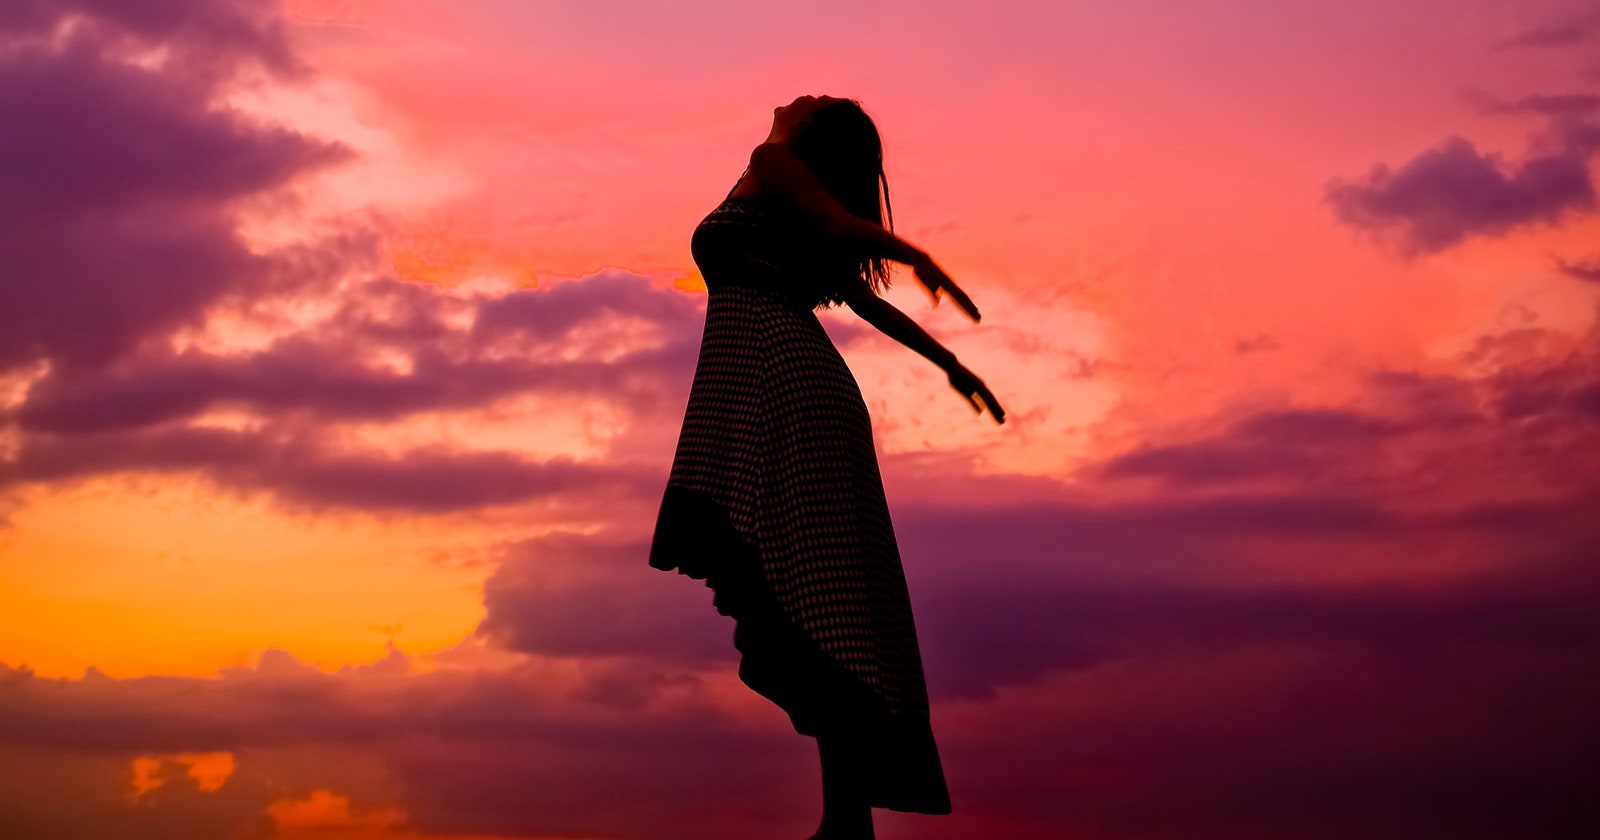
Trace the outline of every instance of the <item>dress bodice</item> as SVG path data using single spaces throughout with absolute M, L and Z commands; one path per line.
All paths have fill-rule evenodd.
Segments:
M 780 201 L 763 197 L 739 198 L 728 197 L 699 223 L 691 240 L 691 253 L 710 291 L 729 285 L 772 290 L 809 309 L 838 296 L 840 271 L 825 259 L 829 249 L 821 231 L 797 212 Z

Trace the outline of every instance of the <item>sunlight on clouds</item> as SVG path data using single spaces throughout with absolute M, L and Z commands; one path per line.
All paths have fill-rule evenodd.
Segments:
M 990 386 L 1007 412 L 1007 424 L 998 428 L 987 415 L 977 416 L 949 386 L 946 376 L 919 356 L 890 341 L 874 337 L 869 342 L 847 347 L 843 352 L 860 381 L 872 414 L 884 453 L 936 451 L 973 453 L 982 472 L 1010 472 L 1025 475 L 1059 475 L 1093 454 L 1091 438 L 1083 432 L 1103 419 L 1117 402 L 1120 393 L 1116 381 L 1096 369 L 1106 351 L 1105 327 L 1098 316 L 1065 300 L 1037 301 L 1003 287 L 981 290 L 984 320 L 974 325 L 947 302 L 931 309 L 922 293 L 898 289 L 890 294 L 894 303 L 923 324 Z M 831 316 L 846 324 L 859 323 L 847 313 Z
M 211 752 L 143 755 L 133 759 L 131 766 L 133 797 L 139 798 L 164 785 L 169 780 L 169 774 L 174 767 L 181 768 L 186 775 L 193 780 L 200 792 L 215 792 L 233 775 L 236 764 L 234 755 L 230 752 Z
M 10 371 L 0 372 L 0 413 L 8 412 L 22 405 L 26 400 L 30 389 L 49 374 L 51 367 L 49 360 L 41 360 L 29 365 L 20 366 Z M 22 430 L 14 425 L 0 422 L 0 459 L 14 458 L 22 444 Z M 4 526 L 5 520 L 2 507 L 0 510 L 0 527 Z
M 410 820 L 405 808 L 380 806 L 369 808 L 353 807 L 349 798 L 326 790 L 315 790 L 305 797 L 279 800 L 268 807 L 268 812 L 278 827 L 278 837 L 287 838 L 306 836 L 330 838 L 352 838 L 393 833 L 406 827 Z
M 288 0 L 285 4 L 285 15 L 291 22 L 312 24 L 355 26 L 363 25 L 371 19 L 381 6 L 378 0 Z
M 435 160 L 408 147 L 404 138 L 377 113 L 378 106 L 361 87 L 323 75 L 308 83 L 255 85 L 233 93 L 227 104 L 268 123 L 290 125 L 299 133 L 316 138 L 335 139 L 354 153 L 353 159 L 301 179 L 291 188 L 295 199 L 288 203 L 275 196 L 253 204 L 240 229 L 247 243 L 259 251 L 303 240 L 308 221 L 348 223 L 351 219 L 368 219 L 379 225 L 465 194 L 473 188 L 475 179 L 457 165 Z
M 211 409 L 195 416 L 187 424 L 193 428 L 216 429 L 241 432 L 258 430 L 262 425 L 262 420 L 258 414 L 246 411 L 223 409 Z
M 49 374 L 51 369 L 51 363 L 47 360 L 39 360 L 29 365 L 22 365 L 10 370 L 0 371 L 0 411 L 8 411 L 21 405 L 26 399 L 30 388 Z
M 312 327 L 325 321 L 339 310 L 341 299 L 355 287 L 353 283 L 344 283 L 335 294 L 319 296 L 307 295 L 253 301 L 248 314 L 225 309 L 212 311 L 200 325 L 178 328 L 169 339 L 174 352 L 181 353 L 192 351 L 221 356 L 264 351 L 286 335 Z
M 1448 319 L 1442 322 L 1426 347 L 1432 356 L 1443 361 L 1453 361 L 1471 350 L 1480 337 L 1521 329 L 1548 330 L 1574 340 L 1591 329 L 1597 315 L 1593 285 L 1561 274 L 1557 261 L 1592 254 L 1594 242 L 1600 241 L 1600 223 L 1574 223 L 1558 230 L 1537 230 L 1506 239 L 1469 241 L 1451 251 L 1432 258 L 1458 287 Z

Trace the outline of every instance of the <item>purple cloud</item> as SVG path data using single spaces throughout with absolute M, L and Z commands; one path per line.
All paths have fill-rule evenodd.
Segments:
M 983 580 L 945 581 L 922 588 L 918 626 L 932 691 L 936 697 L 994 697 L 998 688 L 1071 669 L 1089 669 L 1126 661 L 1148 661 L 1259 647 L 1429 660 L 1460 646 L 1480 646 L 1531 657 L 1600 655 L 1600 623 L 1591 616 L 1594 599 L 1600 595 L 1600 576 L 1579 560 L 1581 540 L 1600 536 L 1570 520 L 1574 508 L 1523 509 L 1512 530 L 1520 532 L 1542 526 L 1558 528 L 1566 541 L 1561 564 L 1541 566 L 1532 556 L 1523 568 L 1441 580 L 1334 585 L 1320 584 L 1228 585 L 1126 580 L 1098 569 L 1065 568 L 1048 574 L 1008 571 Z M 1413 549 L 1420 540 L 1366 536 L 1356 531 L 1347 537 L 1354 560 L 1374 560 L 1384 552 Z M 1197 564 L 1214 563 L 1219 558 L 1215 544 L 1183 554 Z M 1175 531 L 1169 538 L 1176 551 L 1186 535 Z M 1034 569 L 1047 568 L 1048 557 L 1035 557 Z M 1581 500 L 1585 511 L 1597 500 L 1592 496 Z
M 74 27 L 66 36 L 75 46 L 118 48 L 127 40 L 142 46 L 159 45 L 170 49 L 169 60 L 182 65 L 184 73 L 195 74 L 204 69 L 222 72 L 238 62 L 252 61 L 282 75 L 299 69 L 286 40 L 280 4 L 271 0 L 10 0 L 0 12 L 0 36 L 34 45 L 62 34 L 62 25 L 70 20 Z M 201 75 L 204 81 L 214 81 L 216 77 Z
M 1148 445 L 1111 458 L 1099 466 L 1106 478 L 1159 477 L 1173 483 L 1202 484 L 1244 480 L 1256 478 L 1304 475 L 1307 471 L 1339 468 L 1339 460 L 1327 457 L 1331 448 L 1372 446 L 1405 433 L 1404 425 L 1395 421 L 1344 409 L 1297 409 L 1258 413 L 1237 421 L 1220 437 L 1188 443 Z
M 1493 155 L 1481 154 L 1467 139 L 1451 138 L 1437 148 L 1424 152 L 1396 170 L 1380 163 L 1358 181 L 1335 180 L 1326 187 L 1324 197 L 1342 223 L 1373 232 L 1396 231 L 1402 249 L 1411 255 L 1441 251 L 1473 235 L 1495 235 L 1533 224 L 1555 224 L 1574 214 L 1593 210 L 1595 194 L 1586 163 L 1594 148 L 1585 145 L 1568 151 L 1532 156 L 1516 167 L 1509 167 Z
M 526 501 L 556 493 L 631 494 L 659 490 L 656 473 L 617 466 L 529 462 L 514 453 L 416 449 L 394 457 L 341 450 L 322 441 L 322 421 L 395 421 L 415 412 L 483 409 L 506 397 L 527 394 L 606 400 L 642 417 L 683 401 L 702 324 L 701 301 L 680 292 L 652 288 L 644 277 L 615 272 L 504 296 L 473 296 L 390 279 L 352 285 L 329 318 L 281 337 L 263 350 L 230 355 L 152 348 L 98 367 L 55 367 L 32 385 L 21 404 L 0 415 L 21 435 L 10 460 L 0 460 L 0 484 L 55 482 L 123 472 L 193 472 L 240 492 L 263 491 L 297 505 L 441 512 Z M 259 416 L 260 430 L 236 431 L 195 422 L 207 411 L 226 408 Z M 570 335 L 579 330 L 627 333 L 630 351 L 606 341 L 573 359 Z M 361 361 L 377 357 L 407 362 L 402 370 Z
M 542 655 L 567 657 L 646 656 L 662 662 L 732 662 L 732 623 L 710 609 L 711 596 L 703 586 L 680 586 L 641 562 L 648 554 L 648 542 L 633 540 L 614 542 L 574 535 L 555 535 L 513 547 L 484 586 L 484 616 L 476 634 L 506 649 Z
M 687 294 L 652 288 L 643 276 L 605 274 L 545 290 L 518 291 L 499 297 L 468 299 L 426 285 L 390 280 L 374 280 L 352 288 L 342 308 L 329 321 L 283 337 L 262 351 L 226 356 L 200 352 L 146 352 L 99 369 L 54 371 L 31 387 L 25 402 L 10 413 L 24 431 L 74 434 L 127 429 L 187 419 L 219 405 L 270 415 L 292 410 L 327 419 L 395 420 L 414 412 L 485 407 L 506 396 L 531 393 L 592 396 L 614 400 L 643 412 L 686 393 L 703 320 L 697 301 Z M 644 319 L 660 333 L 659 345 L 641 347 L 608 360 L 559 358 L 563 338 L 580 326 L 603 327 L 621 315 Z M 402 372 L 361 362 L 377 354 L 406 359 L 410 369 Z M 471 327 L 450 326 L 446 314 L 468 315 Z
M 508 451 L 454 451 L 442 448 L 416 448 L 397 456 L 366 452 L 335 451 L 288 430 L 238 431 L 220 428 L 176 427 L 71 436 L 28 436 L 13 459 L 0 464 L 0 487 L 40 482 L 56 482 L 127 472 L 156 473 L 185 472 L 202 474 L 223 487 L 244 493 L 269 492 L 286 504 L 324 509 L 397 510 L 428 514 L 515 503 L 551 496 L 637 495 L 659 489 L 658 475 L 561 459 L 537 462 Z
M 284 186 L 303 174 L 348 159 L 348 150 L 282 128 L 262 125 L 208 103 L 225 77 L 219 69 L 248 58 L 281 69 L 289 59 L 269 4 L 253 2 L 104 2 L 8 4 L 0 28 L 0 155 L 0 258 L 8 267 L 7 307 L 0 308 L 0 370 L 44 358 L 71 366 L 103 365 L 148 338 L 197 321 L 207 307 L 233 296 L 250 296 L 295 280 L 284 275 L 292 252 L 260 254 L 248 249 L 235 229 L 234 208 L 240 200 Z M 118 61 L 119 43 L 128 39 L 169 50 L 169 60 L 157 67 Z M 52 45 L 44 37 L 71 15 L 79 22 L 61 43 Z
M 407 656 L 394 652 L 377 666 L 324 674 L 281 651 L 268 651 L 255 668 L 232 669 L 218 678 L 44 679 L 0 664 L 0 803 L 0 830 L 12 836 L 26 826 L 49 825 L 53 836 L 125 836 L 131 827 L 148 826 L 155 837 L 234 837 L 260 823 L 270 802 L 319 788 L 363 787 L 365 768 L 377 767 L 394 782 L 377 790 L 410 811 L 422 829 L 453 835 L 679 837 L 687 824 L 703 827 L 709 837 L 745 837 L 775 819 L 800 832 L 799 791 L 811 777 L 801 740 L 769 720 L 751 721 L 719 707 L 702 673 L 656 668 L 548 668 L 534 661 L 492 672 L 446 668 L 428 673 L 407 673 Z M 209 800 L 182 783 L 137 802 L 127 798 L 128 764 L 135 755 L 233 750 L 240 767 Z M 77 806 L 65 813 L 48 807 L 63 788 L 76 794 Z M 56 760 L 77 762 L 74 771 L 54 778 L 38 769 Z M 614 808 L 616 797 L 626 797 L 631 807 Z
M 1591 14 L 1567 21 L 1529 28 L 1504 38 L 1495 44 L 1495 49 L 1530 48 L 1561 48 L 1577 46 L 1589 43 L 1595 38 L 1597 25 L 1600 25 L 1600 15 Z
M 1584 115 L 1595 112 L 1600 106 L 1600 95 L 1590 94 L 1530 94 L 1514 100 L 1506 100 L 1484 93 L 1474 92 L 1468 94 L 1468 98 L 1477 106 L 1481 113 L 1492 114 L 1538 114 L 1547 116 Z
M 653 288 L 645 277 L 608 269 L 585 278 L 581 282 L 567 281 L 548 289 L 517 290 L 480 303 L 474 316 L 472 330 L 476 337 L 490 339 L 520 332 L 548 341 L 564 338 L 580 325 L 593 322 L 605 315 L 639 318 L 656 325 L 680 330 L 699 327 L 702 319 L 700 302 L 687 295 Z
M 1593 456 L 1562 443 L 1592 433 L 1593 416 L 1572 395 L 1598 369 L 1591 336 L 1572 357 L 1535 360 L 1478 381 L 1386 371 L 1352 407 L 1256 412 L 1217 426 L 1216 447 L 1314 451 L 1355 463 L 1326 485 L 1303 481 L 1294 470 L 1261 470 L 1249 492 L 1147 468 L 1139 478 L 1172 477 L 1171 487 L 1149 499 L 1083 497 L 1092 487 L 1028 484 L 1029 504 L 981 489 L 985 510 L 898 504 L 896 518 L 957 815 L 943 821 L 882 827 L 931 837 L 1117 835 L 1193 838 L 1507 836 L 1526 830 L 1557 838 L 1587 812 L 1586 764 L 1600 745 L 1588 724 L 1600 695 L 1592 664 L 1600 654 L 1600 577 L 1589 557 L 1598 539 Z M 32 792 L 38 774 L 6 773 L 5 752 L 77 757 L 233 749 L 242 761 L 228 813 L 243 821 L 265 806 L 252 787 L 276 750 L 321 750 L 323 767 L 380 765 L 419 829 L 446 834 L 606 834 L 634 838 L 750 836 L 761 816 L 804 833 L 815 787 L 813 758 L 777 712 L 755 701 L 736 713 L 712 698 L 740 695 L 731 671 L 731 625 L 711 609 L 705 587 L 645 566 L 642 521 L 629 534 L 550 536 L 511 547 L 484 589 L 485 616 L 475 640 L 531 656 L 503 673 L 453 669 L 408 674 L 400 653 L 372 666 L 323 675 L 278 652 L 218 679 L 42 680 L 14 670 L 0 675 L 0 780 Z M 108 820 L 122 792 L 76 788 L 81 813 Z M 1496 396 L 1529 393 L 1559 382 L 1573 386 L 1507 410 Z M 336 776 L 296 776 L 276 789 L 338 788 Z M 1538 496 L 1519 495 L 1516 464 L 1543 475 Z M 916 465 L 886 458 L 891 484 Z M 11 820 L 38 819 L 34 793 Z M 180 786 L 168 807 L 196 806 Z

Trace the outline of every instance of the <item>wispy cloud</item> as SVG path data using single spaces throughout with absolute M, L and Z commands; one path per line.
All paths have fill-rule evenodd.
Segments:
M 1542 48 L 1567 48 L 1581 46 L 1594 42 L 1600 32 L 1600 13 L 1591 13 L 1562 21 L 1524 29 L 1502 39 L 1495 44 L 1495 49 Z

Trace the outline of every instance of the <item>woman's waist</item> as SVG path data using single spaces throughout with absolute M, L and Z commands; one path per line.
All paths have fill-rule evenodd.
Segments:
M 793 273 L 751 266 L 735 267 L 727 266 L 720 269 L 702 266 L 702 275 L 709 293 L 725 290 L 739 290 L 776 296 L 795 302 L 806 309 L 811 309 L 823 302 L 831 294 L 829 286 L 810 277 L 800 276 Z

